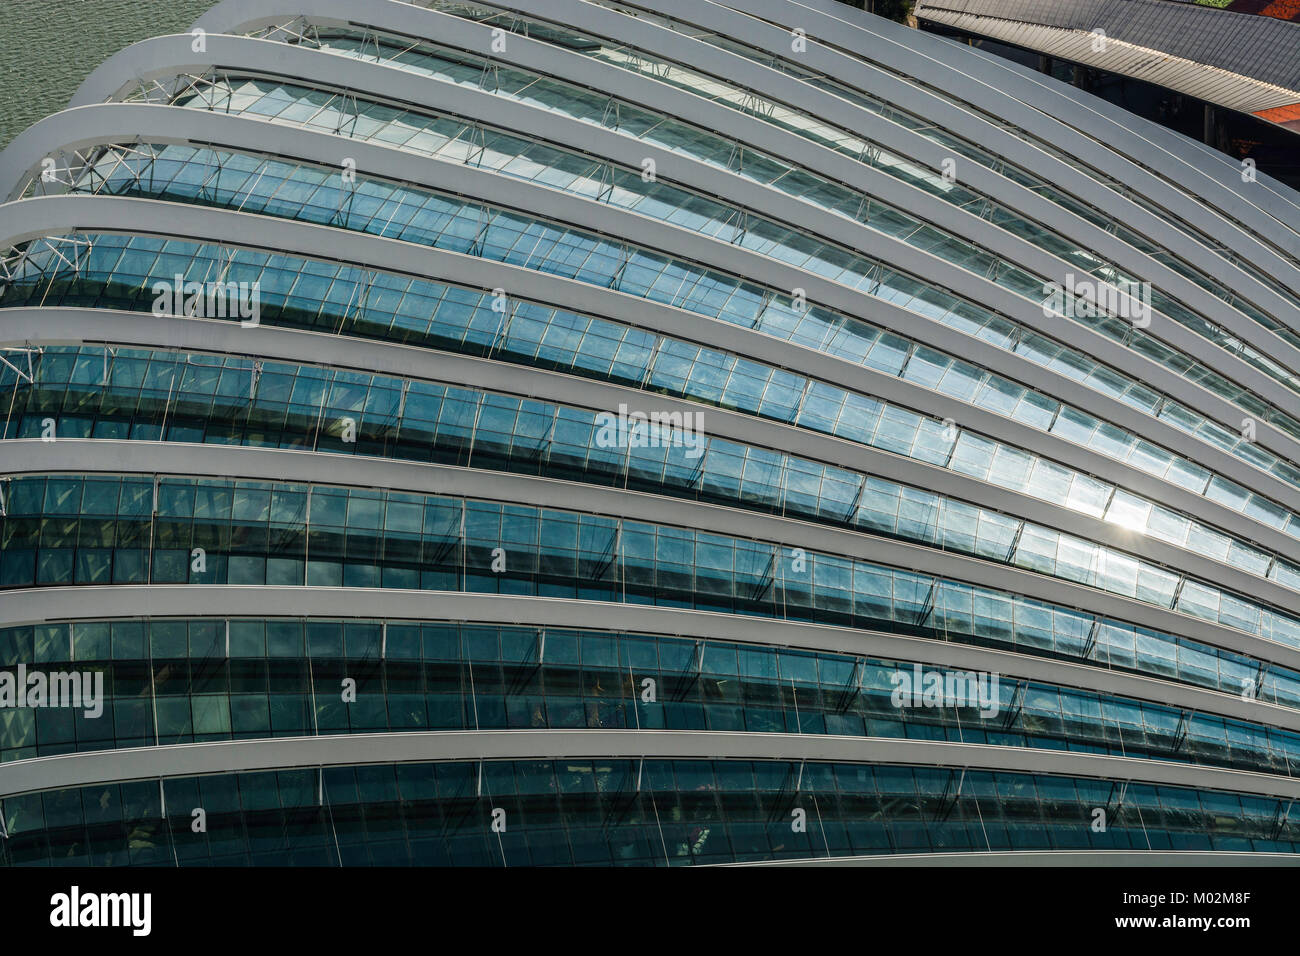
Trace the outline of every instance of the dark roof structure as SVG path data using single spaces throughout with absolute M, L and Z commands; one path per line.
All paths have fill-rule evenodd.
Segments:
M 1050 0 L 920 0 L 914 12 L 919 19 L 1162 86 L 1220 105 L 1275 121 L 1300 103 L 1300 24 L 1165 0 L 1076 0 L 1067 4 Z M 1105 33 L 1102 43 L 1096 31 Z

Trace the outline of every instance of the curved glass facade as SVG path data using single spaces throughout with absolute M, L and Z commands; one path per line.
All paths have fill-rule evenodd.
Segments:
M 661 183 L 644 186 L 633 173 L 547 157 L 556 150 L 510 137 L 484 145 L 477 127 L 447 122 L 448 129 L 428 133 L 439 146 L 432 154 L 453 150 L 447 159 L 515 176 L 648 215 L 795 264 L 859 288 L 870 274 L 878 284 L 865 287 L 871 294 L 910 309 L 1063 374 L 1230 453 L 1300 489 L 1300 469 L 1129 376 L 1096 362 L 1084 353 L 964 301 L 945 312 L 931 307 L 947 300 L 928 292 L 916 297 L 914 280 L 893 272 L 881 273 L 882 264 L 800 242 L 796 232 Z M 425 207 L 438 194 L 366 179 L 362 188 L 367 200 L 359 204 L 333 182 L 330 171 L 245 155 L 178 147 L 133 145 L 128 152 L 112 148 L 81 179 L 77 188 L 96 194 L 140 196 L 214 205 L 329 224 L 480 255 L 476 247 L 458 248 L 445 236 L 430 236 L 414 226 L 420 214 L 408 215 L 403 206 Z M 1037 427 L 1061 417 L 1072 423 L 1071 439 L 1085 443 L 1092 432 L 1103 429 L 1121 444 L 1135 440 L 1124 429 L 941 351 L 855 319 L 848 324 L 855 338 L 885 340 L 893 351 L 911 358 L 898 366 L 873 352 L 822 336 L 814 347 L 814 331 L 801 332 L 793 340 L 948 393 L 997 394 L 1003 398 L 992 409 L 1010 415 L 1018 396 L 1035 407 L 1039 417 L 1019 416 Z M 1154 447 L 1138 460 L 1139 466 L 1163 477 L 1168 472 L 1197 472 L 1191 462 Z M 956 263 L 973 272 L 1005 276 L 1008 270 L 995 263 L 961 260 Z M 801 320 L 836 329 L 836 317 L 815 306 Z M 1270 411 L 1265 418 L 1300 436 L 1300 423 Z M 1041 289 L 1042 282 L 1027 276 L 1018 286 L 1022 295 Z M 924 233 L 915 224 L 899 223 L 896 231 L 911 238 Z M 771 321 L 758 316 L 752 326 L 774 334 Z M 868 210 L 876 229 L 890 218 Z M 1094 444 L 1104 454 L 1112 454 L 1111 444 Z M 924 248 L 938 254 L 932 240 Z
M 981 213 L 988 221 L 1036 244 L 1110 283 L 1135 283 L 1138 279 L 1113 262 L 1097 262 L 1097 256 L 987 198 L 963 188 L 875 142 L 758 93 L 620 44 L 616 47 L 569 29 L 564 30 L 570 44 L 580 36 L 576 51 L 618 68 L 643 75 L 757 119 L 854 159 L 957 206 L 982 205 Z M 312 40 L 319 48 L 368 60 L 375 59 L 451 82 L 477 85 L 497 95 L 519 87 L 538 97 L 544 78 L 516 72 L 505 76 L 481 57 L 450 60 L 392 37 L 385 42 L 371 33 L 336 33 L 317 31 Z M 1243 359 L 1295 391 L 1300 385 L 1295 373 L 1162 292 L 1153 291 L 1153 300 L 1167 317 L 1240 355 Z M 1292 345 L 1300 345 L 1300 333 L 1235 296 L 1209 276 L 1199 275 L 1197 284 Z M 214 77 L 204 76 L 195 97 L 209 108 L 242 109 L 246 100 L 232 88 L 223 89 L 220 73 L 213 88 L 208 87 Z M 329 104 L 322 108 L 318 99 L 309 110 L 288 111 L 291 118 L 349 130 L 348 118 L 329 117 Z M 895 109 L 887 111 L 872 109 L 874 121 L 900 125 L 924 137 L 931 124 L 909 120 Z M 546 31 L 529 30 L 530 23 L 509 16 L 501 20 L 510 30 L 551 41 Z M 1029 280 L 1028 288 L 1038 289 L 1042 285 L 1012 265 L 1003 284 L 1015 289 L 1017 277 Z M 855 106 L 864 106 L 869 100 L 841 85 L 835 92 Z M 754 52 L 740 44 L 724 42 L 718 46 L 751 59 Z M 591 104 L 592 94 L 579 91 L 572 109 L 579 110 Z M 958 150 L 950 137 L 942 144 L 967 158 L 979 158 L 979 152 Z M 935 230 L 918 222 L 914 228 L 932 234 L 928 245 L 934 245 Z M 279 109 L 263 107 L 255 112 L 275 117 Z M 555 99 L 570 99 L 551 88 L 551 110 Z M 602 123 L 607 123 L 608 103 L 601 103 Z M 755 150 L 759 164 L 772 159 Z M 634 123 L 640 110 L 632 106 L 630 117 Z M 616 111 L 621 125 L 624 103 Z M 663 118 L 651 113 L 653 126 Z M 1003 173 L 1005 161 L 994 164 Z M 989 273 L 1000 280 L 999 269 Z
M 268 322 L 341 330 L 348 322 L 368 325 L 381 338 L 409 339 L 408 315 L 438 342 L 447 323 L 468 349 L 494 358 L 506 355 L 507 337 L 515 333 L 529 353 L 595 349 L 605 377 L 676 391 L 726 405 L 754 405 L 754 377 L 767 377 L 759 414 L 842 437 L 1058 503 L 1284 583 L 1295 581 L 1295 567 L 1215 528 L 1033 452 L 877 398 L 745 362 L 745 379 L 733 380 L 728 355 L 715 365 L 713 352 L 676 340 L 658 339 L 589 319 L 592 343 L 575 342 L 572 313 L 537 311 L 528 302 L 502 312 L 495 293 L 475 293 L 421 280 L 357 270 L 347 266 L 196 243 L 96 234 L 73 240 L 66 237 L 34 243 L 21 274 L 0 297 L 0 306 L 92 304 L 123 309 L 152 308 L 152 288 L 174 275 L 209 277 L 220 273 L 262 286 Z M 1038 399 L 1026 389 L 966 375 L 970 367 L 928 349 L 909 350 L 898 336 L 880 332 L 864 339 L 847 333 L 844 344 L 866 365 L 1087 446 L 1299 538 L 1300 516 L 1214 473 L 1083 414 Z M 646 361 L 665 374 L 647 375 Z
M 591 482 L 711 502 L 888 535 L 995 560 L 1169 607 L 1170 594 L 1189 585 L 1147 561 L 1040 525 L 905 484 L 764 448 L 649 423 L 619 436 L 608 413 L 433 383 L 251 360 L 118 349 L 110 355 L 82 349 L 44 351 L 30 387 L 16 381 L 4 437 L 39 437 L 52 420 L 58 437 L 124 438 L 300 448 L 434 462 Z M 1229 564 L 1300 589 L 1300 569 L 1256 552 L 1229 549 Z M 344 440 L 348 421 L 357 428 L 356 440 Z M 1208 530 L 1195 526 L 1197 544 Z
M 1225 793 L 1064 777 L 923 767 L 745 761 L 587 759 L 583 760 L 421 763 L 219 775 L 84 787 L 6 799 L 1 804 L 10 838 L 0 842 L 0 863 L 12 865 L 123 865 L 468 866 L 681 865 L 899 853 L 1061 849 L 1228 850 L 1295 852 L 1300 839 L 1281 802 Z M 1116 821 L 1099 834 L 1083 824 L 1097 807 L 1110 811 Z M 793 835 L 788 819 L 795 809 L 810 810 L 808 831 Z M 192 833 L 191 807 L 209 808 L 207 833 Z M 504 811 L 505 833 L 492 832 L 493 811 Z M 511 831 L 510 820 L 528 820 Z
M 674 865 L 971 852 L 1293 853 L 1300 746 L 1300 413 L 1280 396 L 1298 391 L 1295 258 L 1255 230 L 1248 183 L 1196 194 L 1161 156 L 1111 151 L 1104 175 L 1069 151 L 1095 132 L 1036 114 L 1012 79 L 999 117 L 946 80 L 953 69 L 986 86 L 981 58 L 954 47 L 930 76 L 912 76 L 886 47 L 843 72 L 763 46 L 745 5 L 701 7 L 678 26 L 647 6 L 556 0 L 590 15 L 581 31 L 521 8 L 366 0 L 342 27 L 327 0 L 296 9 L 224 0 L 201 20 L 213 53 L 164 37 L 110 60 L 72 101 L 82 112 L 37 124 L 0 159 L 0 716 L 0 865 Z M 1150 330 L 1111 305 L 1080 315 L 1041 302 L 1056 266 L 1111 284 L 1155 277 Z M 860 17 L 839 37 L 805 37 L 821 52 L 866 35 Z M 477 43 L 498 23 L 508 41 L 489 58 Z M 644 142 L 660 165 L 636 167 L 628 142 Z M 1103 337 L 1052 338 L 1073 321 Z
M 378 588 L 505 594 L 678 607 L 923 635 L 955 641 L 1010 646 L 1029 653 L 1085 658 L 1232 691 L 1256 687 L 1257 662 L 1235 673 L 1231 662 L 1177 636 L 995 589 L 801 547 L 604 515 L 491 501 L 298 483 L 169 476 L 104 476 L 25 476 L 9 481 L 7 515 L 0 524 L 0 586 L 2 590 L 123 584 Z
M 104 673 L 106 718 L 89 719 L 73 711 L 12 710 L 0 713 L 0 761 L 104 749 L 196 742 L 330 734 L 453 730 L 602 728 L 731 731 L 941 740 L 1142 757 L 1289 775 L 1300 769 L 1300 733 L 1083 689 L 1002 676 L 985 692 L 984 709 L 998 712 L 982 720 L 978 699 L 929 708 L 899 708 L 894 691 L 922 665 L 913 662 L 670 636 L 403 620 L 209 618 L 81 621 L 0 630 L 0 668 L 11 674 L 20 661 L 60 670 L 81 666 Z M 356 704 L 345 704 L 339 689 L 348 678 L 356 681 Z M 640 689 L 647 678 L 656 684 L 655 701 L 644 701 Z

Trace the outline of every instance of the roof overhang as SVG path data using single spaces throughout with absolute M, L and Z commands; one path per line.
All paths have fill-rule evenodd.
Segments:
M 1040 24 L 971 11 L 972 4 L 957 5 L 948 0 L 918 2 L 915 12 L 918 19 L 1037 52 L 1042 55 L 1087 66 L 1150 83 L 1230 109 L 1254 115 L 1266 121 L 1292 129 L 1300 125 L 1300 91 L 1204 63 L 1160 50 L 1119 39 L 1109 31 L 1103 36 L 1091 29 Z

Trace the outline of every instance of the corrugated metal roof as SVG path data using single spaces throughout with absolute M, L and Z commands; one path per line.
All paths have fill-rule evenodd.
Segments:
M 1259 113 L 1300 102 L 1300 25 L 1160 0 L 1080 0 L 1067 4 L 1045 0 L 926 0 L 917 4 L 917 17 L 1063 59 L 1131 77 L 1244 112 Z M 1105 41 L 1099 43 L 1093 29 L 1105 31 Z

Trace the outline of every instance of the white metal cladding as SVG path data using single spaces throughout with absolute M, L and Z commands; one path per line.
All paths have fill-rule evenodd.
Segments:
M 217 70 L 270 77 L 497 126 L 631 169 L 652 157 L 665 180 L 849 250 L 862 251 L 1081 350 L 1228 428 L 1242 418 L 1239 407 L 1138 349 L 1037 309 L 984 276 L 722 168 L 529 104 L 432 81 L 408 71 L 240 34 L 293 21 L 379 30 L 482 55 L 650 107 L 874 196 L 1041 277 L 1069 267 L 1023 237 L 770 122 L 518 32 L 494 52 L 490 25 L 460 18 L 454 5 L 344 0 L 224 0 L 197 22 L 210 36 L 160 38 L 130 47 L 94 71 L 65 112 L 32 127 L 0 157 L 0 250 L 67 233 L 134 234 L 269 250 L 482 289 L 526 288 L 529 299 L 729 352 L 949 420 L 1165 504 L 1285 558 L 1300 560 L 1300 538 L 1089 448 L 822 351 L 571 278 L 328 225 L 157 199 L 77 195 L 40 184 L 20 200 L 48 156 L 75 162 L 115 143 L 174 143 L 329 166 L 355 156 L 359 176 L 450 193 L 631 243 L 751 282 L 807 291 L 809 299 L 960 357 L 1115 424 L 1296 510 L 1300 487 L 1071 377 L 819 274 L 664 221 L 533 183 L 331 133 L 167 105 L 177 77 Z M 609 4 L 570 0 L 499 0 L 491 9 L 528 17 L 581 31 L 694 70 L 871 137 L 925 168 L 940 169 L 946 152 L 911 128 L 884 122 L 834 89 L 878 96 L 1043 180 L 1157 245 L 1151 255 L 1002 173 L 963 160 L 969 188 L 1145 279 L 1296 372 L 1300 351 L 1166 264 L 1170 255 L 1300 331 L 1300 197 L 1266 178 L 1243 184 L 1232 164 L 1057 83 L 823 0 L 668 0 Z M 209 475 L 474 496 L 786 542 L 971 582 L 1147 627 L 1283 666 L 1300 667 L 1300 650 L 1239 629 L 1076 583 L 962 554 L 722 505 L 512 473 L 324 453 L 164 442 L 6 439 L 0 442 L 0 477 L 44 473 Z M 145 616 L 246 614 L 418 618 L 632 630 L 861 654 L 886 653 L 940 665 L 982 668 L 1297 730 L 1300 711 L 1149 675 L 942 640 L 696 611 L 543 598 L 450 594 L 432 610 L 428 592 L 190 585 L 39 588 L 6 592 L 0 625 Z M 1296 798 L 1300 787 L 1289 777 L 1162 761 L 997 746 L 792 735 L 599 731 L 394 734 L 175 746 L 16 761 L 0 767 L 0 796 L 85 783 L 229 771 L 415 760 L 637 755 L 899 762 L 1102 777 Z M 82 307 L 30 306 L 0 310 L 0 351 L 74 344 L 185 349 L 464 384 L 595 409 L 636 402 L 641 389 L 487 358 L 281 327 L 244 332 L 230 323 Z M 1025 494 L 790 424 L 658 395 L 655 406 L 706 411 L 714 435 L 871 473 L 1023 516 L 1295 612 L 1295 591 L 1215 560 Z M 1150 332 L 1282 411 L 1300 417 L 1300 395 L 1206 338 L 1166 321 Z M 1294 462 L 1300 441 L 1261 420 L 1258 446 Z M 807 33 L 806 58 L 789 45 L 793 28 Z M 713 33 L 743 46 L 747 55 L 707 42 Z M 1170 223 L 1210 236 L 1212 249 Z M 1035 143 L 1053 142 L 1074 164 Z M 143 88 L 145 102 L 118 103 Z

